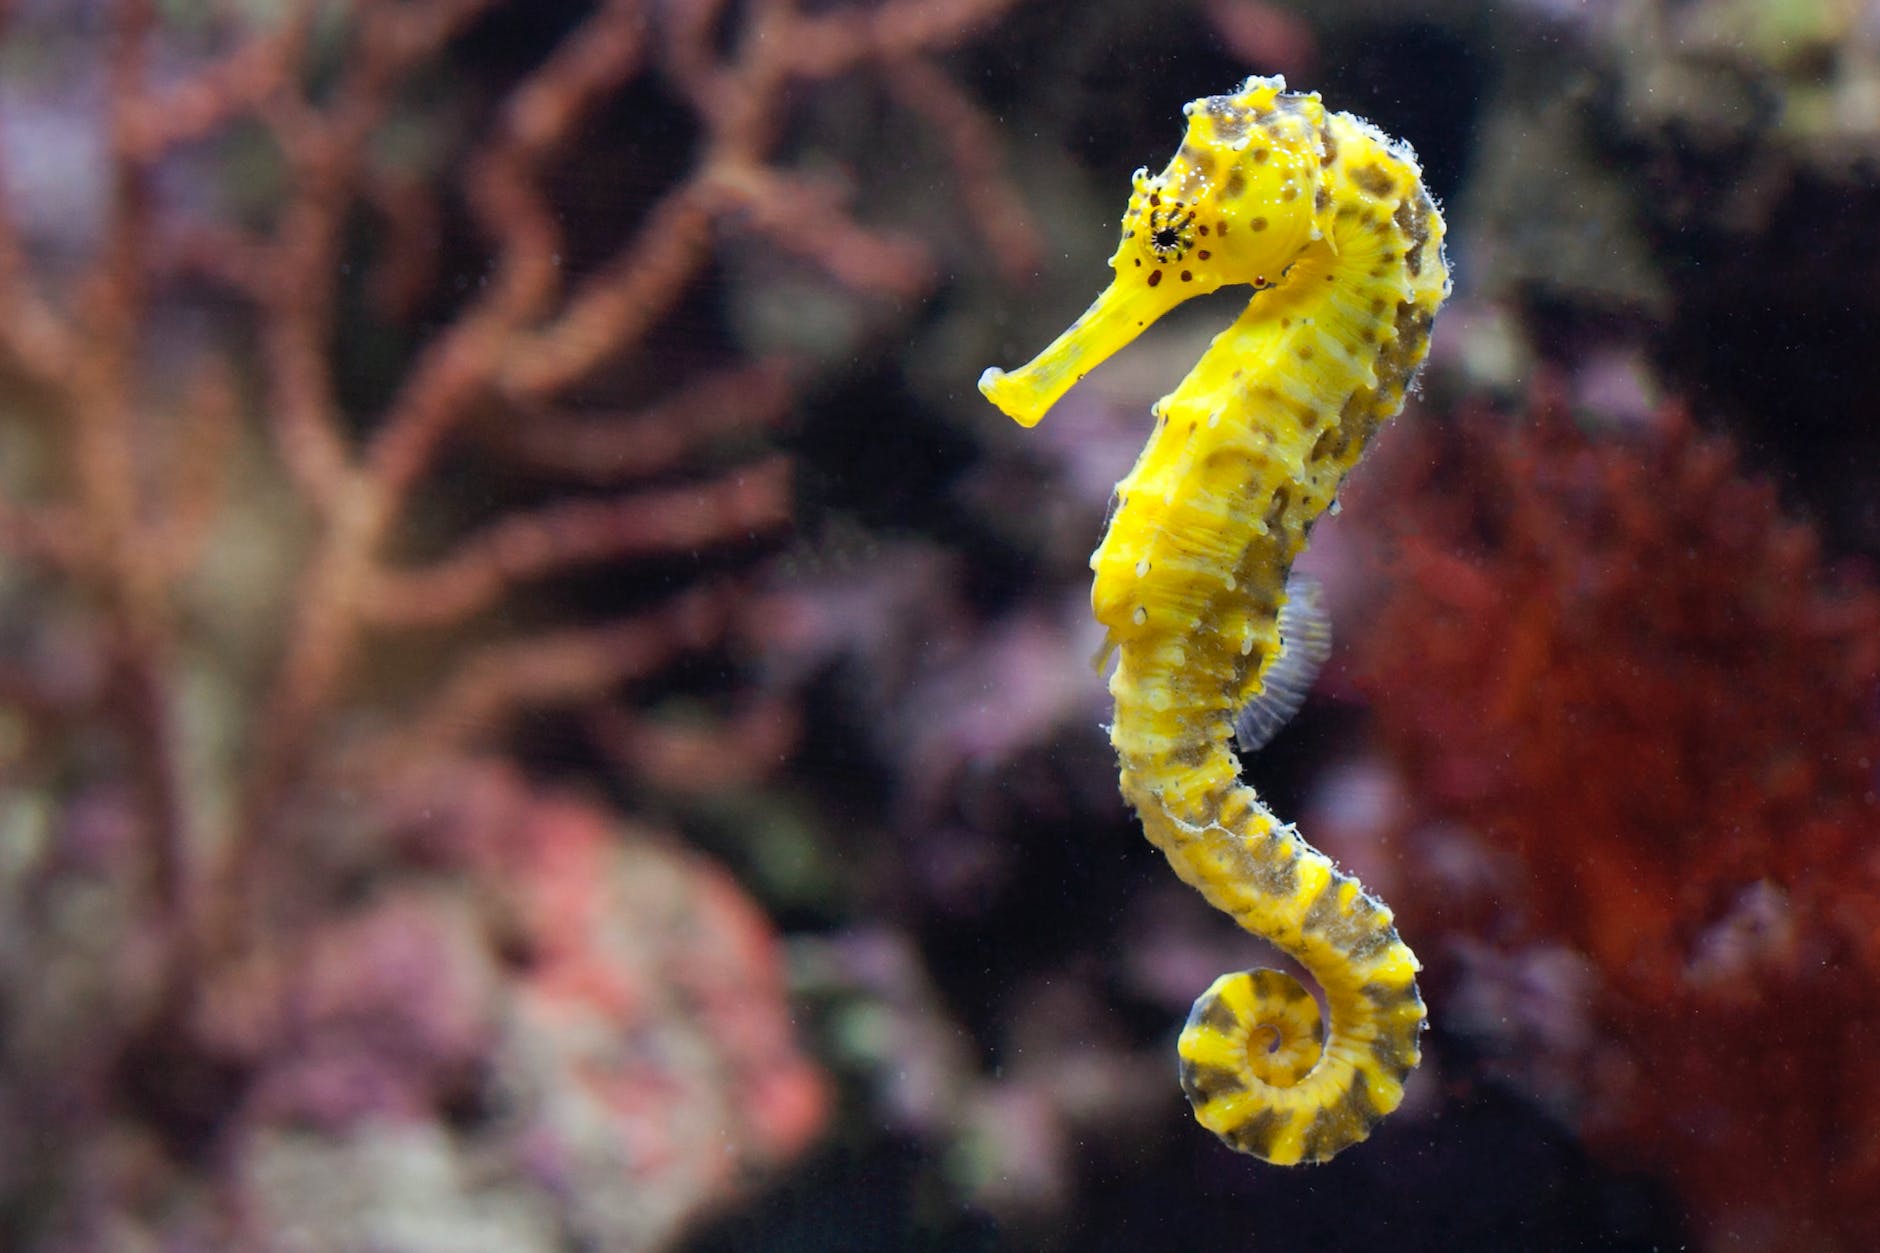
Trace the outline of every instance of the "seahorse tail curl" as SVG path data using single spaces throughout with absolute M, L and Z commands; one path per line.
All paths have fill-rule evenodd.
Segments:
M 1180 1081 L 1198 1121 L 1230 1147 L 1278 1165 L 1320 1162 L 1367 1138 L 1375 1125 L 1402 1102 L 1405 1079 L 1420 1059 L 1419 1039 L 1427 1016 L 1414 976 L 1415 958 L 1397 936 L 1387 909 L 1358 889 L 1356 881 L 1335 871 L 1321 897 L 1333 905 L 1307 914 L 1321 914 L 1346 934 L 1370 932 L 1359 948 L 1372 950 L 1373 960 L 1345 968 L 1319 966 L 1336 975 L 1323 983 L 1333 1019 L 1329 1042 L 1319 1004 L 1295 976 L 1272 969 L 1257 969 L 1222 975 L 1196 1000 L 1179 1039 Z

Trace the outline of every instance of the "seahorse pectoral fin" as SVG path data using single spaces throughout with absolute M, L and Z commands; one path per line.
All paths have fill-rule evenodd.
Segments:
M 1251 753 L 1265 746 L 1299 712 L 1330 653 L 1332 645 L 1331 625 L 1318 581 L 1294 570 L 1287 578 L 1285 599 L 1278 613 L 1278 629 L 1282 648 L 1262 674 L 1260 691 L 1240 710 L 1236 718 L 1236 737 L 1243 752 Z
M 1097 366 L 1127 344 L 1192 292 L 1175 293 L 1172 283 L 1157 288 L 1132 278 L 1115 280 L 1080 317 L 1029 363 L 1010 373 L 991 366 L 982 373 L 977 386 L 985 396 L 1022 426 L 1033 427 L 1061 396 Z

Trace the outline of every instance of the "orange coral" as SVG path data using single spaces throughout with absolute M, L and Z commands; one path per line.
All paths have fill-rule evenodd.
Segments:
M 1380 615 L 1360 646 L 1383 730 L 1427 812 L 1464 821 L 1518 854 L 1525 875 L 1501 906 L 1537 939 L 1563 940 L 1593 959 L 1603 983 L 1594 1012 L 1621 1054 L 1597 1070 L 1583 1129 L 1612 1152 L 1668 1170 L 1710 1228 L 1788 1249 L 1826 1235 L 1851 1248 L 1880 1221 L 1880 1083 L 1873 1078 L 1870 1048 L 1880 1041 L 1880 717 L 1880 596 L 1871 585 L 1825 575 L 1813 531 L 1784 516 L 1771 485 L 1745 478 L 1727 441 L 1704 437 L 1674 408 L 1653 431 L 1596 441 L 1573 429 L 1557 399 L 1544 399 L 1529 426 L 1477 417 L 1418 434 L 1396 456 L 1365 517 L 1394 516 L 1386 542 L 1396 550 Z
M 329 1034 L 290 1067 L 291 1032 L 275 1032 L 256 1054 L 215 1033 L 217 999 L 252 975 L 262 989 L 354 971 L 380 950 L 450 974 L 440 998 L 493 979 L 578 1009 L 588 1031 L 618 1030 L 631 1011 L 615 985 L 708 1014 L 729 1042 L 715 1097 L 753 1120 L 754 1159 L 776 1160 L 803 1146 L 822 1116 L 817 1089 L 776 1022 L 754 1025 L 724 1007 L 781 997 L 764 921 L 714 871 L 628 840 L 652 875 L 666 872 L 696 941 L 667 963 L 631 968 L 644 918 L 559 915 L 559 905 L 619 906 L 612 896 L 553 898 L 543 967 L 527 975 L 447 964 L 467 943 L 457 912 L 399 896 L 383 842 L 383 811 L 425 765 L 498 745 L 521 712 L 566 711 L 631 783 L 712 763 L 727 786 L 756 782 L 790 747 L 796 724 L 788 697 L 732 701 L 730 715 L 675 730 L 626 690 L 690 654 L 732 650 L 753 610 L 746 594 L 753 547 L 774 542 L 792 515 L 791 466 L 764 443 L 800 393 L 805 363 L 742 353 L 727 327 L 700 336 L 686 304 L 738 240 L 796 257 L 834 286 L 908 307 L 940 269 L 926 240 L 858 216 L 790 116 L 815 84 L 870 73 L 922 124 L 997 248 L 1021 265 L 1037 242 L 1000 173 L 992 125 L 934 59 L 996 21 L 1014 0 L 887 0 L 871 3 L 602 0 L 566 7 L 460 0 L 169 9 L 149 1 L 0 7 L 8 123 L 0 156 L 0 807 L 29 816 L 14 878 L 0 877 L 0 920 L 17 939 L 0 981 L 3 1123 L 64 1138 L 26 1159 L 0 1143 L 0 1202 L 31 1191 L 48 1230 L 12 1233 L 23 1248 L 89 1205 L 118 1204 L 111 1181 L 65 1165 L 124 1138 L 155 1141 L 179 1174 L 196 1167 L 177 1142 L 226 1144 L 270 1108 L 335 1127 L 374 1111 L 442 1119 L 452 1078 L 485 1041 L 478 1016 L 382 1036 L 359 1025 L 408 1001 L 400 974 L 296 992 Z M 620 825 L 572 809 L 545 823 L 545 849 L 573 859 L 561 888 L 619 895 Z M 538 36 L 479 68 L 470 49 L 518 25 Z M 575 171 L 598 164 L 628 172 L 585 199 L 566 195 Z M 632 153 L 597 161 L 583 146 L 605 127 L 624 128 Z M 51 153 L 79 173 L 56 188 L 35 173 Z M 601 568 L 608 594 L 582 598 L 575 578 Z M 382 887 L 397 898 L 381 912 L 352 913 Z M 546 893 L 552 866 L 516 871 Z M 579 220 L 589 206 L 611 216 L 605 232 Z M 43 1161 L 53 1180 L 14 1178 Z M 684 568 L 709 553 L 710 578 Z
M 597 2 L 494 103 L 481 138 L 444 137 L 442 153 L 412 158 L 398 128 L 448 126 L 414 104 L 412 87 L 482 22 L 509 16 L 489 0 L 437 0 L 365 7 L 329 22 L 317 0 L 300 0 L 266 21 L 226 13 L 185 31 L 144 0 L 120 0 L 96 50 L 39 14 L 15 16 L 14 43 L 55 39 L 76 65 L 103 61 L 107 102 L 97 178 L 102 224 L 74 265 L 48 263 L 0 169 L 0 376 L 27 385 L 36 412 L 23 474 L 0 481 L 0 556 L 68 583 L 95 602 L 111 691 L 96 712 L 130 746 L 172 910 L 215 942 L 246 919 L 199 917 L 252 890 L 262 842 L 306 779 L 380 632 L 465 625 L 523 586 L 582 567 L 745 542 L 783 526 L 791 499 L 785 462 L 702 456 L 714 442 L 775 423 L 794 391 L 788 362 L 727 359 L 632 412 L 594 406 L 608 372 L 653 352 L 656 333 L 728 237 L 759 236 L 854 289 L 905 298 L 922 292 L 936 269 L 923 241 L 858 221 L 832 183 L 797 172 L 785 144 L 786 102 L 800 86 L 866 70 L 886 70 L 909 109 L 937 129 L 961 186 L 1003 255 L 1023 265 L 1037 238 L 997 173 L 990 124 L 929 57 L 991 23 L 1012 0 L 906 0 L 837 9 L 778 0 L 733 13 L 714 1 L 668 6 L 621 0 Z M 198 647 L 189 618 L 221 609 L 187 602 L 182 581 L 201 577 L 217 524 L 225 524 L 246 399 L 236 381 L 252 349 L 264 423 L 285 480 L 272 492 L 275 511 L 308 524 L 272 568 L 299 571 L 266 657 L 242 662 L 268 674 L 228 831 L 211 831 L 187 795 L 174 667 Z M 484 737 L 522 706 L 594 706 L 596 694 L 645 674 L 651 636 L 667 632 L 698 648 L 723 640 L 737 615 L 650 610 L 621 622 L 542 632 L 456 653 L 435 715 L 414 719 L 427 750 Z M 611 253 L 579 264 L 551 197 L 585 125 L 657 70 L 699 128 L 687 163 L 637 174 L 657 195 Z M 424 288 L 419 242 L 454 192 L 488 247 L 481 277 L 435 326 L 402 328 L 418 344 L 376 411 L 352 402 L 335 359 L 353 266 L 395 315 Z M 414 561 L 415 506 L 451 440 L 483 425 L 496 455 L 578 484 L 579 492 L 520 505 Z M 242 143 L 262 143 L 279 164 L 259 206 L 232 213 L 223 194 L 165 195 L 164 179 L 241 178 Z M 206 289 L 247 314 L 181 345 L 179 366 L 149 367 L 155 328 Z M 0 658 L 0 691 L 27 714 L 55 701 L 47 687 Z M 359 223 L 384 225 L 384 239 L 355 257 Z M 459 186 L 444 189 L 425 160 L 453 162 Z M 689 472 L 694 482 L 649 487 L 647 478 Z

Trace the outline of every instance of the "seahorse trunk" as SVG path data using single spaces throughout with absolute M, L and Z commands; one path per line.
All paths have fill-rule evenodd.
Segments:
M 1118 486 L 1118 506 L 1094 558 L 1093 607 L 1120 656 L 1111 682 L 1122 791 L 1178 875 L 1238 922 L 1302 963 L 1323 987 L 1331 1025 L 1322 1045 L 1319 1008 L 1295 979 L 1268 970 L 1225 976 L 1198 1000 L 1180 1040 L 1182 1081 L 1200 1121 L 1234 1147 L 1280 1164 L 1325 1160 L 1360 1139 L 1401 1101 L 1426 1013 L 1414 980 L 1419 963 L 1395 932 L 1390 911 L 1269 813 L 1240 777 L 1230 742 L 1235 713 L 1258 694 L 1280 648 L 1277 620 L 1291 564 L 1377 428 L 1400 410 L 1448 286 L 1441 221 L 1410 151 L 1349 114 L 1326 114 L 1316 96 L 1287 94 L 1279 79 L 1250 79 L 1239 93 L 1191 103 L 1187 141 L 1161 176 L 1138 172 L 1109 291 L 1040 359 L 1012 374 L 988 370 L 981 390 L 1027 426 L 1068 386 L 1150 321 L 1170 296 L 1246 282 L 1259 293 L 1154 413 L 1158 424 L 1134 469 Z

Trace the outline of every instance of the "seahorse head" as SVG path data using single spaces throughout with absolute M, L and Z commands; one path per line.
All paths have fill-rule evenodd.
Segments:
M 1072 326 L 1030 363 L 1015 372 L 988 369 L 979 381 L 980 391 L 1021 424 L 1030 427 L 1078 380 L 1182 301 L 1232 284 L 1261 288 L 1278 281 L 1287 266 L 1321 233 L 1320 220 L 1327 210 L 1319 196 L 1324 114 L 1317 95 L 1285 94 L 1283 78 L 1249 78 L 1238 93 L 1197 99 L 1186 106 L 1187 134 L 1177 153 L 1159 175 L 1136 171 L 1108 288 Z

